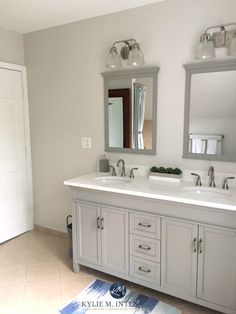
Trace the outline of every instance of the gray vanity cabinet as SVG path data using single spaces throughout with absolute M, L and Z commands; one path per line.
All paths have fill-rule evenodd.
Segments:
M 180 206 L 166 201 L 150 200 L 107 193 L 106 204 L 104 204 L 104 195 L 100 191 L 91 193 L 82 189 L 75 192 L 73 202 L 73 264 L 75 273 L 80 270 L 80 264 L 112 275 L 174 296 L 228 314 L 236 314 L 236 219 L 235 212 L 185 204 Z M 197 221 L 196 217 L 200 217 L 201 212 L 201 221 Z
M 91 204 L 86 202 L 76 202 L 75 211 L 75 218 L 76 229 L 74 232 L 73 238 L 77 240 L 73 247 L 78 264 L 82 263 L 87 266 L 92 267 L 95 265 L 114 272 L 118 274 L 128 274 L 128 262 L 129 264 L 128 255 L 128 211 L 124 209 L 110 207 Z
M 189 300 L 192 298 L 200 299 L 204 302 L 209 302 L 232 310 L 236 310 L 236 231 L 229 229 L 213 226 L 204 225 L 187 222 L 175 219 L 162 218 L 162 279 L 161 286 L 171 293 Z

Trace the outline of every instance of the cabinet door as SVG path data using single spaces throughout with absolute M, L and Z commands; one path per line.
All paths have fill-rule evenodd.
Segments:
M 106 207 L 102 207 L 101 214 L 103 221 L 101 222 L 102 230 L 102 264 L 105 268 L 124 274 L 128 274 L 128 212 L 123 209 L 117 209 Z
M 162 219 L 162 241 L 161 286 L 165 288 L 170 292 L 174 293 L 180 296 L 189 297 L 196 297 L 196 282 L 197 260 L 197 243 L 198 227 L 196 224 L 188 223 L 172 219 Z
M 100 206 L 84 203 L 77 203 L 78 219 L 78 257 L 83 260 L 97 265 L 101 265 L 101 234 L 98 223 L 97 219 L 99 218 L 100 210 Z
M 198 258 L 198 276 L 197 297 L 207 301 L 227 307 L 232 309 L 236 309 L 236 231 L 220 228 L 208 226 L 199 226 L 199 241 L 203 241 L 199 247 Z

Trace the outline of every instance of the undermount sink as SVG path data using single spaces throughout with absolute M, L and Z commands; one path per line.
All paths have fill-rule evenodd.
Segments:
M 119 184 L 130 183 L 131 181 L 131 179 L 126 177 L 110 176 L 101 176 L 103 177 L 98 177 L 94 178 L 94 182 L 95 181 L 98 183 L 109 185 L 109 184 L 113 185 L 111 184 Z
M 231 196 L 231 195 L 230 191 L 225 190 L 217 188 L 196 186 L 194 187 L 187 187 L 182 189 L 182 192 L 189 194 L 196 195 L 212 197 L 220 197 L 227 198 Z

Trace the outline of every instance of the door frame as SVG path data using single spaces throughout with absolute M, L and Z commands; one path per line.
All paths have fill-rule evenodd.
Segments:
M 26 164 L 27 194 L 27 198 L 28 208 L 30 215 L 28 218 L 28 230 L 32 230 L 34 225 L 33 196 L 33 191 L 32 172 L 31 149 L 30 133 L 29 110 L 28 96 L 27 79 L 26 67 L 22 65 L 20 65 L 4 62 L 0 62 L 0 68 L 3 69 L 9 70 L 16 71 L 21 73 L 22 81 L 22 87 L 23 115 L 24 122 L 25 140 L 26 147 L 25 148 Z
M 132 126 L 131 119 L 131 92 L 129 88 L 125 88 L 121 89 L 109 89 L 108 92 L 108 98 L 114 98 L 118 97 L 122 98 L 123 104 L 123 148 L 132 148 L 132 131 L 131 124 Z

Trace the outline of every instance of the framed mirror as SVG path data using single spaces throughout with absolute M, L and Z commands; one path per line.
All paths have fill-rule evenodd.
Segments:
M 157 108 L 157 79 L 159 67 L 146 67 L 128 70 L 111 71 L 102 73 L 104 80 L 104 95 L 105 117 L 105 151 L 110 152 L 117 152 L 156 155 L 156 130 Z
M 198 63 L 184 65 L 186 72 L 185 103 L 184 136 L 183 157 L 186 158 L 236 162 L 236 59 L 229 59 L 218 61 L 209 61 Z

